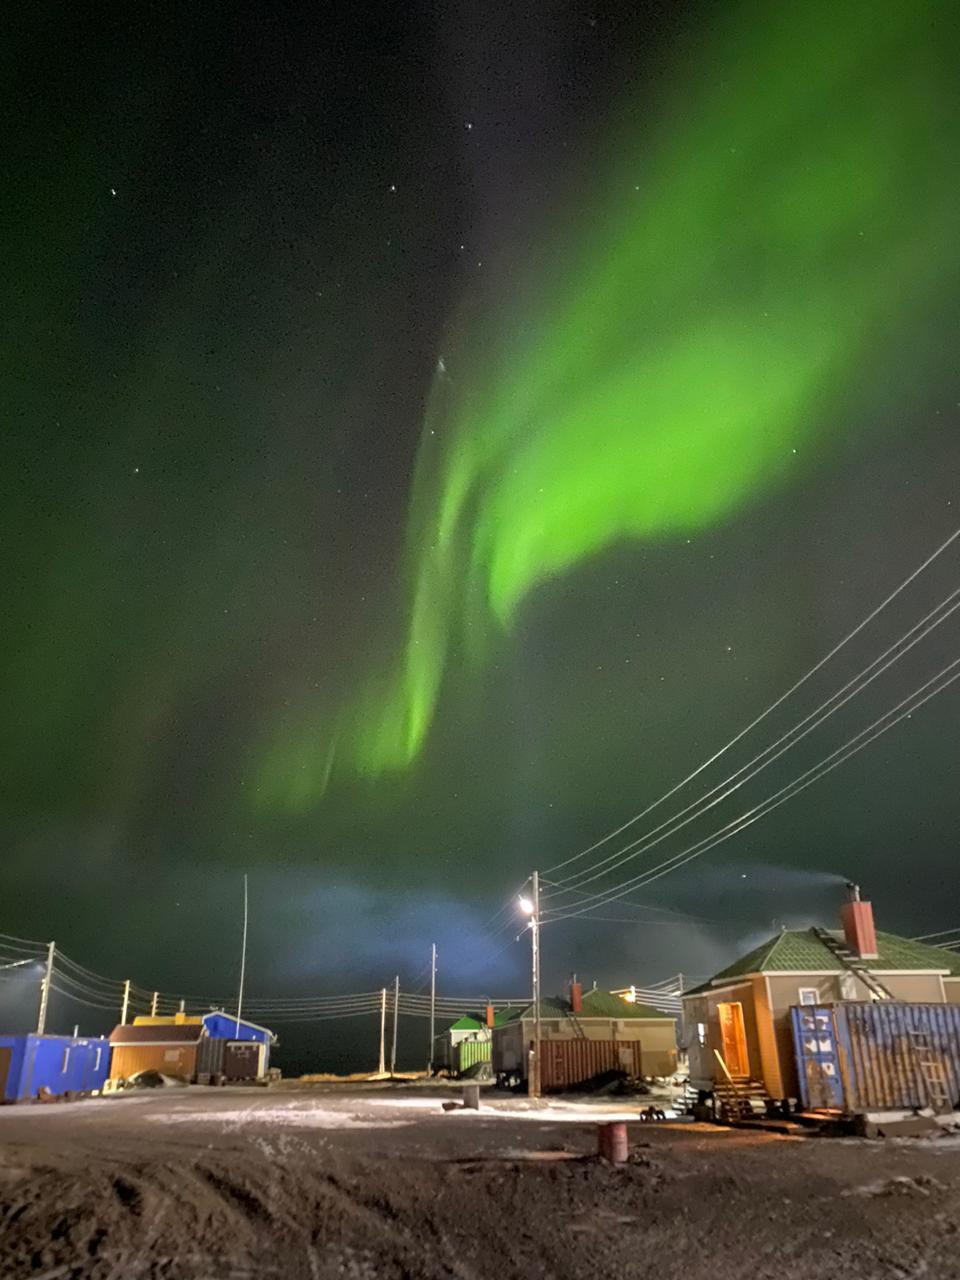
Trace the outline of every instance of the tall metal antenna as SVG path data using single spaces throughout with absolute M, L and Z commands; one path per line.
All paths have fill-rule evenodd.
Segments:
M 245 975 L 245 963 L 247 943 L 248 921 L 248 877 L 245 872 L 243 879 L 243 925 L 241 963 L 239 985 L 235 1036 L 239 1039 Z

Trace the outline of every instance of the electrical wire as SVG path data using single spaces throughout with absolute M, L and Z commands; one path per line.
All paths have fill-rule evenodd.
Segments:
M 547 875 L 561 869 L 585 857 L 651 813 L 712 765 L 778 708 L 829 662 L 933 563 L 949 547 L 960 537 L 959 527 L 850 632 L 798 680 L 723 746 L 683 779 L 641 811 L 582 851 L 546 868 Z
M 948 603 L 960 595 L 960 587 L 829 698 L 746 764 L 657 827 L 586 869 L 566 878 L 570 888 L 579 888 L 615 871 L 626 863 L 648 851 L 722 802 L 790 750 L 860 693 L 950 616 L 960 608 L 960 599 L 898 652 L 893 652 Z M 547 900 L 565 891 L 563 887 L 544 896 Z
M 592 905 L 548 919 L 541 918 L 541 924 L 582 916 L 595 907 L 605 905 L 632 891 L 639 886 L 660 878 L 742 831 L 854 755 L 947 688 L 960 678 L 959 670 L 923 697 L 918 696 L 960 665 L 959 657 L 825 758 L 736 819 L 684 850 L 645 872 L 595 897 L 599 900 Z

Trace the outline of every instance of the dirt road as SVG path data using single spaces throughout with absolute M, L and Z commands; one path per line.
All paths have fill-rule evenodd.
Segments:
M 655 1277 L 659 1280 L 817 1280 L 827 1278 L 956 1280 L 960 1273 L 960 1138 L 882 1142 L 781 1137 L 688 1124 L 630 1125 L 632 1160 L 617 1168 L 594 1159 L 597 1120 L 619 1108 L 559 1102 L 541 1112 L 511 1098 L 477 1112 L 442 1112 L 440 1091 L 324 1087 L 299 1090 L 184 1090 L 75 1104 L 0 1110 L 0 1277 L 51 1280 L 196 1280 L 375 1278 Z

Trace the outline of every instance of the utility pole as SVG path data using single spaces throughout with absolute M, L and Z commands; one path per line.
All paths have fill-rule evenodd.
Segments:
M 534 1051 L 531 1075 L 528 1085 L 529 1096 L 539 1098 L 541 1094 L 541 1044 L 540 971 L 540 942 L 539 938 L 540 922 L 539 871 L 532 872 L 532 901 L 531 924 L 532 950 L 531 954 L 532 966 L 532 990 L 534 1006 Z
M 244 873 L 243 882 L 243 921 L 242 942 L 241 963 L 238 996 L 235 1036 L 239 1039 L 245 974 L 245 963 L 247 944 L 248 918 L 248 876 Z
M 379 1054 L 378 1073 L 381 1077 L 386 1074 L 385 1063 L 385 1036 L 386 1014 L 387 990 L 384 986 L 381 990 L 380 1025 L 380 1033 Z
M 124 981 L 123 995 L 120 1021 L 122 1026 L 126 1024 L 127 1020 L 129 1005 L 131 982 L 129 978 Z
M 158 998 L 158 993 L 156 990 L 152 996 L 150 1016 L 155 1018 L 157 1014 Z
M 434 1058 L 435 1025 L 436 997 L 436 974 L 437 948 L 434 942 L 431 949 L 431 992 L 430 1033 L 428 1063 L 428 1076 L 432 1076 L 433 1072 Z
M 395 1073 L 396 1063 L 397 1039 L 398 1017 L 399 989 L 399 975 L 396 974 L 394 988 L 393 1017 L 392 1046 L 391 1051 L 391 1064 L 390 1073 L 392 1077 Z
M 53 971 L 55 951 L 55 942 L 50 942 L 48 946 L 47 960 L 41 985 L 41 989 L 37 1028 L 37 1034 L 42 1035 L 45 1031 L 50 989 Z

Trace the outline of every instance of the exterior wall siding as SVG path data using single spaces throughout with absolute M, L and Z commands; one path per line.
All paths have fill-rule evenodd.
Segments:
M 197 1072 L 197 1044 L 153 1044 L 149 1045 L 114 1045 L 110 1070 L 110 1079 L 129 1078 L 140 1071 L 151 1070 L 193 1081 Z

